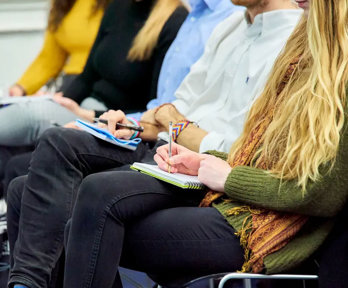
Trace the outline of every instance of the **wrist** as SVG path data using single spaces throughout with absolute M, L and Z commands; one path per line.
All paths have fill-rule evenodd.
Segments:
M 186 117 L 179 113 L 173 104 L 169 104 L 167 103 L 158 107 L 154 113 L 154 117 L 156 121 L 168 131 L 169 122 L 171 121 L 171 122 L 175 123 Z
M 130 124 L 138 126 L 140 126 L 139 120 L 138 122 L 135 118 L 131 117 L 127 117 L 127 119 L 130 123 Z M 133 135 L 130 138 L 131 141 L 133 139 L 139 137 L 140 133 L 140 131 L 134 131 Z
M 77 110 L 79 110 L 76 114 L 80 117 L 85 119 L 86 120 L 90 122 L 94 122 L 95 116 L 95 111 L 93 110 L 89 110 L 79 107 L 79 109 Z
M 17 83 L 15 83 L 10 89 L 10 96 L 25 96 L 27 95 L 26 91 L 23 86 Z M 15 90 L 13 95 L 11 95 L 11 90 L 13 89 Z

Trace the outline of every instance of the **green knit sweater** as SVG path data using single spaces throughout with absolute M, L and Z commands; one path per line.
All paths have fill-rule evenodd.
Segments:
M 232 202 L 221 202 L 213 205 L 226 219 L 235 230 L 239 231 L 242 227 L 242 222 L 250 213 L 244 213 L 237 216 L 228 216 L 226 212 L 232 208 L 247 204 L 253 206 L 277 211 L 308 215 L 309 219 L 296 236 L 283 248 L 265 257 L 264 262 L 267 274 L 271 274 L 286 271 L 296 266 L 305 260 L 314 252 L 318 249 L 328 235 L 334 223 L 336 214 L 342 209 L 348 198 L 348 135 L 347 124 L 343 130 L 339 149 L 336 161 L 334 166 L 330 173 L 328 173 L 328 167 L 321 167 L 320 171 L 322 176 L 320 180 L 316 182 L 312 182 L 307 185 L 307 189 L 304 195 L 295 180 L 280 183 L 279 179 L 272 176 L 264 170 L 245 166 L 240 166 L 233 168 L 227 179 L 225 186 L 225 192 L 228 197 L 232 199 Z M 208 153 L 225 160 L 227 159 L 227 154 L 215 151 L 208 151 Z

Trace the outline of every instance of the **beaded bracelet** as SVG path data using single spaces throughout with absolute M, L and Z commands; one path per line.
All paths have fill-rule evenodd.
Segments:
M 172 140 L 175 142 L 179 135 L 190 123 L 196 124 L 197 128 L 199 126 L 194 122 L 187 120 L 181 120 L 177 122 L 173 125 L 172 134 Z
M 127 117 L 128 121 L 133 122 L 131 123 L 137 126 L 140 126 L 140 123 L 135 119 L 131 117 Z M 131 140 L 138 137 L 140 135 L 140 131 L 134 131 L 133 135 L 130 137 L 130 141 Z

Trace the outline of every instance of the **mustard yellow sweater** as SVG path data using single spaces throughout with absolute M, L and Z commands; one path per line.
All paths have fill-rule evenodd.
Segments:
M 56 32 L 52 32 L 47 29 L 43 47 L 40 53 L 22 76 L 16 83 L 22 86 L 28 95 L 33 94 L 51 79 L 56 77 L 62 71 L 67 74 L 81 74 L 92 46 L 96 37 L 103 14 L 103 11 L 98 11 L 92 15 L 93 7 L 95 4 L 95 0 L 77 0 L 73 7 L 64 18 Z

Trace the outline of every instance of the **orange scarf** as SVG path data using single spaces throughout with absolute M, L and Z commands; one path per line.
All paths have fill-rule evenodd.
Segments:
M 263 261 L 264 257 L 284 247 L 297 233 L 307 221 L 307 217 L 300 215 L 279 212 L 262 209 L 256 209 L 246 206 L 234 208 L 228 211 L 228 215 L 235 215 L 245 212 L 251 212 L 250 216 L 245 218 L 242 229 L 235 234 L 240 237 L 240 242 L 245 251 L 245 262 L 242 268 L 242 272 L 247 272 L 251 270 L 255 273 L 261 272 L 264 268 Z M 262 144 L 263 135 L 272 121 L 275 108 L 275 106 L 269 108 L 269 111 L 262 120 L 259 125 L 252 130 L 247 140 L 236 154 L 234 160 L 230 164 L 232 168 L 239 166 L 249 166 L 257 150 Z M 283 90 L 297 66 L 299 61 L 299 57 L 291 63 L 276 94 L 279 95 Z M 214 201 L 225 194 L 220 192 L 209 191 L 201 202 L 199 207 L 207 207 Z M 261 160 L 257 167 L 267 170 L 267 162 Z

